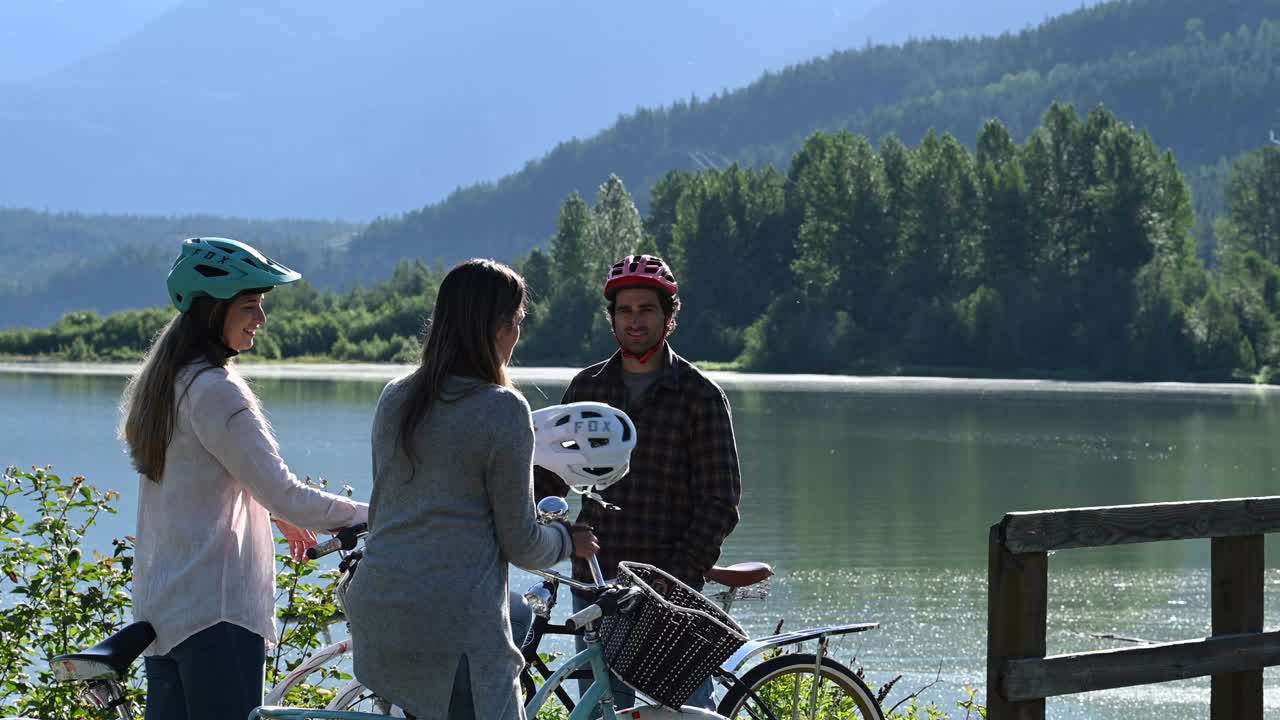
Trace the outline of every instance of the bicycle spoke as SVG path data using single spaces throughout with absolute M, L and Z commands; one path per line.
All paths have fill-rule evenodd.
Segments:
M 817 720 L 818 705 L 818 701 L 822 678 L 818 675 L 815 680 L 811 681 L 811 687 L 808 718 L 811 720 Z
M 837 663 L 824 659 L 821 673 L 815 675 L 813 656 L 780 659 L 766 663 L 745 678 L 749 691 L 733 690 L 719 709 L 731 720 L 864 720 L 882 720 L 883 716 L 870 692 L 852 672 Z
M 799 697 L 801 684 L 798 677 L 793 679 L 792 694 L 792 709 L 789 717 L 794 720 L 797 716 L 799 705 Z

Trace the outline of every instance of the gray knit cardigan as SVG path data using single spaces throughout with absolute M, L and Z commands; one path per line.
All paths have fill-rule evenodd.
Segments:
M 455 671 L 464 654 L 468 659 L 476 717 L 486 720 L 524 720 L 517 678 L 523 659 L 509 637 L 508 562 L 527 569 L 546 568 L 570 556 L 572 539 L 562 525 L 540 526 L 535 521 L 531 468 L 533 432 L 527 400 L 511 389 L 461 378 L 449 378 L 444 394 L 418 428 L 415 438 L 416 463 L 411 461 L 397 442 L 408 378 L 389 382 L 378 403 L 372 432 L 373 484 L 365 555 L 345 597 L 354 651 L 354 673 L 367 687 L 424 720 L 446 717 Z

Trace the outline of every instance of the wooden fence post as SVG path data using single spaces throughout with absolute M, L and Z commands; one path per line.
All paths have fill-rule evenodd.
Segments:
M 1233 537 L 1212 537 L 1211 564 L 1212 635 L 1259 632 L 1263 631 L 1264 534 Z M 1263 671 L 1260 669 L 1212 675 L 1210 720 L 1263 720 Z
M 1010 553 L 1004 545 L 1001 524 L 990 529 L 989 555 L 987 694 L 988 720 L 1045 720 L 1045 699 L 1010 703 L 1002 695 L 1001 677 L 1005 660 L 1022 657 L 1044 657 L 1046 650 L 1047 595 L 1047 552 Z

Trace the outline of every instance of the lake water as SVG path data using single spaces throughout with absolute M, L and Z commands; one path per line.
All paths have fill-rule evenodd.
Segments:
M 951 710 L 965 687 L 985 684 L 987 530 L 1007 511 L 1276 494 L 1280 452 L 1271 441 L 1280 428 L 1280 391 L 1249 387 L 718 375 L 732 402 L 743 475 L 742 522 L 726 544 L 722 561 L 767 560 L 778 570 L 768 602 L 740 604 L 734 611 L 751 634 L 767 634 L 781 618 L 789 629 L 830 622 L 878 621 L 882 628 L 834 644 L 842 661 L 856 656 L 874 683 L 902 674 L 891 700 L 941 678 L 923 697 Z M 1117 642 L 1094 637 L 1105 633 L 1163 641 L 1209 635 L 1208 540 L 1057 552 L 1050 559 L 1048 645 L 1051 653 L 1116 647 Z M 52 464 L 55 471 L 123 492 L 121 508 L 90 541 L 106 548 L 106 537 L 132 533 L 137 481 L 113 433 L 123 377 L 84 374 L 74 366 L 63 375 L 0 369 L 0 465 Z M 286 460 L 296 472 L 352 485 L 358 498 L 368 498 L 369 430 L 374 403 L 393 367 L 315 367 L 292 371 L 246 366 L 276 427 Z M 1208 678 L 1050 699 L 1049 717 L 1077 719 L 1157 719 L 1207 715 Z M 569 371 L 520 369 L 516 379 L 535 408 L 558 401 Z M 1279 545 L 1268 540 L 1267 627 L 1273 629 L 1280 599 Z M 1280 717 L 1280 675 L 1266 672 L 1268 717 Z M 519 572 L 512 585 L 523 588 L 530 578 Z

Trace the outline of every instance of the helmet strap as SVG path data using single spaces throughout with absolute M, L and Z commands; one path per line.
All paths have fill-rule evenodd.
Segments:
M 649 359 L 653 357 L 664 344 L 667 336 L 667 330 L 664 324 L 664 329 L 657 343 L 642 353 L 637 354 L 628 350 L 617 335 L 615 328 L 614 333 L 615 339 L 618 343 L 623 356 L 633 358 L 642 364 L 647 363 Z
M 220 333 L 211 330 L 205 334 L 206 348 L 207 354 L 211 356 L 220 356 L 228 359 L 236 356 L 240 353 L 226 344 Z
M 592 489 L 584 496 L 598 503 L 606 510 L 621 510 L 621 507 L 612 504 L 605 500 L 599 493 Z
M 223 336 L 226 316 L 230 306 L 230 301 L 219 301 L 217 309 L 209 317 L 209 324 L 206 329 L 206 338 L 210 345 L 210 353 L 220 352 L 228 359 L 236 356 L 240 353 L 227 345 Z

